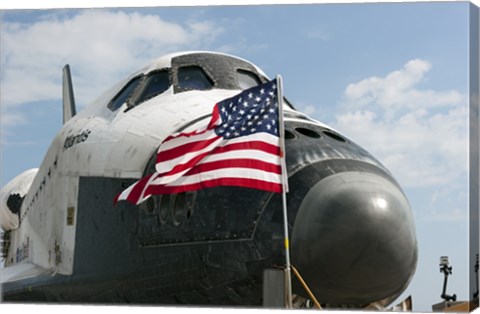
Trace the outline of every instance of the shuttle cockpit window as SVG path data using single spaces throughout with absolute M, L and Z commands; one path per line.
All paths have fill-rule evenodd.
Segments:
M 237 72 L 237 77 L 240 89 L 244 90 L 261 84 L 261 82 L 257 75 L 249 71 L 238 69 Z
M 169 74 L 168 70 L 161 70 L 159 71 L 153 72 L 148 75 L 142 88 L 139 92 L 139 96 L 136 96 L 135 103 L 138 104 L 158 95 L 163 93 L 170 87 L 170 83 Z
M 139 85 L 142 80 L 143 76 L 138 76 L 130 81 L 112 100 L 108 105 L 109 110 L 115 111 L 125 104 L 125 102 L 131 98 L 134 92 Z
M 177 76 L 178 82 L 178 86 L 180 90 L 204 90 L 211 89 L 214 84 L 213 82 L 201 67 L 195 66 L 185 66 L 178 69 Z

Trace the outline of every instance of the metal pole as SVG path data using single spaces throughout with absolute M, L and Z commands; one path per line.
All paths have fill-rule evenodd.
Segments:
M 292 295 L 291 274 L 291 270 L 289 248 L 288 223 L 286 194 L 288 191 L 288 179 L 285 158 L 284 128 L 283 115 L 283 87 L 281 75 L 277 75 L 277 96 L 279 111 L 279 130 L 280 144 L 281 156 L 282 178 L 282 183 L 283 187 L 282 196 L 283 213 L 284 223 L 284 239 L 285 247 L 286 269 L 286 289 L 287 295 L 286 302 L 287 308 L 292 308 Z

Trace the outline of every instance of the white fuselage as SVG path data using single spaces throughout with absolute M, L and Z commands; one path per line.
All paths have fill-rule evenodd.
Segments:
M 112 112 L 107 106 L 110 101 L 130 79 L 142 73 L 146 74 L 158 68 L 168 68 L 170 57 L 163 57 L 155 61 L 150 65 L 120 82 L 67 122 L 54 139 L 24 200 L 21 208 L 20 227 L 12 233 L 11 247 L 6 258 L 7 267 L 25 261 L 62 274 L 71 274 L 73 270 L 73 257 L 75 249 L 76 211 L 77 207 L 79 176 L 140 179 L 149 160 L 164 139 L 186 125 L 185 131 L 197 129 L 208 124 L 209 116 L 215 103 L 237 94 L 241 90 L 228 90 L 214 89 L 206 91 L 191 91 L 175 94 L 171 85 L 167 91 L 142 103 L 134 108 L 125 112 L 127 108 L 126 104 Z M 287 106 L 284 111 L 292 111 Z

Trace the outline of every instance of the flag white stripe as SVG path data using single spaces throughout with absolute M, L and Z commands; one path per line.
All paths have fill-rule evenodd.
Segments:
M 183 137 L 173 140 L 167 141 L 161 144 L 158 150 L 158 152 L 170 150 L 170 149 L 187 144 L 200 141 L 208 140 L 213 138 L 217 136 L 213 129 L 202 134 L 195 135 L 190 137 Z M 220 146 L 225 146 L 225 145 L 238 143 L 250 141 L 261 141 L 270 144 L 275 145 L 279 145 L 279 138 L 275 136 L 268 133 L 256 133 L 249 135 L 231 139 L 226 139 Z
M 254 179 L 268 182 L 281 184 L 281 179 L 278 174 L 256 169 L 249 169 L 247 173 L 244 168 L 224 168 L 222 169 L 217 169 L 215 170 L 202 172 L 194 175 L 188 176 L 184 176 L 180 178 L 174 182 L 168 184 L 165 186 L 172 187 L 200 183 L 200 182 L 222 178 L 237 178 Z M 153 180 L 150 185 L 162 185 L 161 183 L 157 183 L 157 180 Z
M 280 158 L 279 156 L 264 152 L 265 151 L 253 150 L 242 150 L 240 151 L 232 151 L 210 155 L 204 158 L 198 165 L 209 162 L 216 161 L 236 159 L 249 159 L 261 161 L 277 165 L 281 165 Z
M 281 165 L 281 161 L 279 156 L 270 154 L 262 151 L 254 150 L 243 150 L 239 151 L 234 151 L 216 154 L 206 156 L 205 158 L 194 166 L 195 167 L 205 163 L 225 160 L 226 161 L 234 159 L 245 159 L 256 160 L 276 165 Z M 154 180 L 153 184 L 159 185 L 161 184 L 165 185 L 176 180 L 178 178 L 182 176 L 192 168 L 189 168 L 181 172 L 170 175 L 165 175 L 158 177 Z M 241 170 L 245 172 L 245 169 Z
M 202 154 L 210 152 L 221 143 L 224 139 L 220 137 L 209 145 L 202 149 L 197 151 L 187 153 L 177 158 L 172 159 L 164 161 L 157 163 L 155 167 L 157 172 L 162 173 L 167 173 L 172 170 L 175 166 L 188 163 L 192 159 Z M 189 169 L 179 173 L 182 174 Z
M 192 135 L 187 137 L 183 137 L 181 136 L 179 137 L 166 140 L 161 144 L 158 150 L 158 152 L 162 151 L 166 151 L 176 147 L 191 143 L 210 139 L 216 136 L 217 136 L 214 131 L 215 130 L 210 130 L 205 132 L 197 134 Z
M 267 143 L 273 145 L 278 146 L 279 144 L 279 138 L 276 136 L 272 135 L 268 133 L 254 133 L 254 134 L 243 136 L 237 138 L 229 139 L 225 139 L 223 143 L 219 146 L 225 146 L 231 144 L 247 142 L 252 141 L 259 141 Z
M 217 147 L 223 147 L 231 144 L 242 143 L 252 141 L 260 141 L 269 144 L 273 145 L 278 146 L 279 138 L 270 134 L 266 133 L 259 133 L 246 136 L 227 140 L 220 138 L 206 147 L 201 150 L 196 151 L 187 153 L 177 158 L 172 159 L 160 162 L 156 164 L 156 171 L 160 173 L 166 173 L 172 170 L 176 166 L 180 164 L 186 164 L 192 159 L 199 155 L 204 153 L 213 151 Z M 214 137 L 206 135 L 205 138 L 206 140 Z M 210 131 L 206 133 L 212 133 L 216 136 L 214 131 Z M 163 150 L 163 143 L 160 149 Z M 247 151 L 253 152 L 254 149 Z M 180 172 L 184 173 L 185 171 Z M 213 156 L 217 154 L 213 154 Z
M 131 185 L 121 193 L 118 197 L 119 200 L 123 200 L 127 199 L 128 196 L 136 185 L 140 182 L 138 181 L 135 182 L 135 183 Z

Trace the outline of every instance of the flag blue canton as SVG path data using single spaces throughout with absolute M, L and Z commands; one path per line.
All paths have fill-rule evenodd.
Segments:
M 279 123 L 277 93 L 277 84 L 276 79 L 246 90 L 236 96 L 222 101 L 217 104 L 218 110 L 221 120 L 221 124 L 215 128 L 215 133 L 225 139 L 230 139 L 261 132 L 265 132 L 279 137 Z

